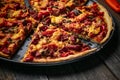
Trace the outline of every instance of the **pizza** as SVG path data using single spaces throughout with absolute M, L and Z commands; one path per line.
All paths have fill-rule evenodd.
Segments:
M 90 45 L 83 40 L 85 40 L 88 42 L 92 42 L 100 45 L 106 42 L 110 35 L 113 29 L 112 24 L 112 20 L 107 11 L 103 6 L 98 3 L 95 2 L 89 5 L 85 5 L 88 0 L 29 0 L 30 7 L 29 8 L 25 6 L 24 0 L 2 0 L 0 3 L 1 4 L 0 9 L 0 56 L 8 58 L 12 58 L 13 56 L 23 43 L 28 35 L 32 35 L 28 48 L 25 53 L 21 61 L 22 62 L 37 62 L 46 63 L 63 61 L 76 58 L 84 55 L 89 54 L 97 50 L 97 47 L 94 47 Z

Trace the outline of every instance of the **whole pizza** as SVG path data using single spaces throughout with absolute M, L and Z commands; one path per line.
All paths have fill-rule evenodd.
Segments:
M 73 59 L 90 53 L 96 51 L 97 48 L 91 46 L 84 41 L 85 40 L 88 42 L 92 42 L 97 44 L 101 44 L 105 43 L 110 36 L 111 33 L 113 29 L 112 22 L 112 20 L 108 13 L 108 12 L 103 6 L 98 3 L 94 2 L 88 5 L 86 5 L 86 4 L 88 0 L 29 0 L 29 5 L 27 8 L 24 0 L 0 0 L 0 56 L 6 58 L 11 58 L 17 53 L 16 51 L 23 45 L 25 40 L 26 40 L 27 36 L 32 35 L 29 45 L 26 51 L 26 52 L 21 60 L 21 62 L 39 62 L 46 63 L 63 61 Z

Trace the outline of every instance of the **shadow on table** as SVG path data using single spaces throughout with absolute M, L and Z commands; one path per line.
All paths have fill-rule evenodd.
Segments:
M 103 62 L 103 61 L 109 58 L 112 54 L 113 52 L 114 54 L 116 47 L 117 49 L 118 43 L 118 41 L 114 41 L 114 40 L 118 40 L 118 36 L 117 31 L 116 31 L 113 37 L 109 42 L 104 48 L 105 49 L 103 49 L 97 53 L 84 58 L 81 60 L 79 60 L 75 62 L 67 64 L 62 65 L 45 67 L 43 66 L 39 67 L 33 66 L 34 67 L 29 66 L 25 66 L 19 65 L 8 63 L 4 63 L 4 65 L 0 65 L 3 67 L 1 68 L 3 68 L 16 73 L 17 74 L 21 74 L 30 75 L 28 74 L 37 75 L 41 74 L 44 75 L 48 75 L 52 77 L 63 76 L 65 76 L 75 74 L 81 74 L 79 73 L 84 72 L 90 70 L 99 66 L 104 63 Z M 102 55 L 102 59 L 101 57 Z M 3 62 L 1 63 L 3 64 Z

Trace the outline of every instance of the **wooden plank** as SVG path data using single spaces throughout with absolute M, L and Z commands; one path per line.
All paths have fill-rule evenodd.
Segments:
M 48 80 L 47 76 L 46 75 L 44 69 L 45 71 L 44 66 L 42 70 L 42 67 L 35 67 L 23 66 L 19 66 L 15 64 L 5 63 L 2 61 L 0 61 L 0 80 Z M 2 65 L 3 64 L 5 65 Z
M 115 30 L 116 28 L 114 35 L 112 39 L 108 44 L 109 45 L 105 45 L 107 46 L 101 51 L 100 50 L 100 55 L 99 55 L 102 60 L 103 60 L 105 64 L 110 70 L 113 74 L 115 76 L 119 79 L 120 79 L 120 14 L 118 14 L 111 9 L 109 8 L 107 4 L 105 4 L 104 0 L 98 0 L 98 2 L 99 2 L 105 6 L 110 12 L 112 15 L 115 22 Z
M 107 68 L 104 64 L 102 64 L 98 57 L 99 56 L 93 55 L 95 56 L 90 56 L 92 57 L 87 58 L 84 60 L 73 63 L 70 64 L 57 67 L 53 67 L 49 68 L 48 69 L 46 73 L 47 73 L 48 77 L 49 80 L 117 80 Z
M 45 70 L 41 70 L 43 69 L 39 67 L 38 69 L 35 69 L 35 67 L 30 68 L 28 67 L 25 69 L 26 68 L 15 70 L 15 72 L 14 72 L 16 80 L 48 80 L 48 79 L 45 73 L 43 71 Z
M 11 71 L 11 70 L 8 69 L 2 65 L 0 65 L 0 80 L 15 80 L 15 76 L 14 75 Z
M 87 60 L 86 59 L 83 63 L 79 63 L 75 64 L 79 66 L 72 66 L 75 70 L 77 73 L 78 80 L 80 78 L 82 77 L 80 77 L 79 77 L 82 73 L 82 76 L 83 76 L 87 79 L 85 80 L 117 80 L 107 68 L 103 63 L 100 63 L 102 62 L 98 59 L 96 58 L 98 57 L 96 54 L 95 56 L 90 58 Z

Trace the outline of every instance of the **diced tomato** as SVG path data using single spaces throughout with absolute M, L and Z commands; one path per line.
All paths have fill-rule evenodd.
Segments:
M 36 35 L 35 39 L 30 43 L 35 45 L 39 42 L 40 38 L 39 35 Z
M 71 43 L 74 44 L 78 43 L 77 40 L 77 36 L 72 35 L 70 38 Z M 80 41 L 79 42 L 80 44 Z
M 85 20 L 84 23 L 84 25 L 91 25 L 93 23 L 89 20 Z
M 52 36 L 52 34 L 56 31 L 52 30 L 50 31 L 46 31 L 42 32 L 42 35 L 48 37 Z
M 89 50 L 91 48 L 89 47 L 84 47 L 86 48 L 82 48 L 82 51 Z
M 67 53 L 61 53 L 61 55 L 59 56 L 63 57 L 67 57 L 69 54 L 69 52 L 65 52 Z
M 104 31 L 100 33 L 96 38 L 97 41 L 99 42 L 106 36 L 107 32 L 105 31 Z
M 96 35 L 97 34 L 93 34 L 92 31 L 89 36 L 91 38 L 95 37 Z
M 68 40 L 68 35 L 67 34 L 63 34 L 58 37 L 58 41 L 64 41 Z
M 38 19 L 42 20 L 40 19 L 42 18 L 50 15 L 51 14 L 47 11 L 40 11 L 38 14 Z
M 15 3 L 14 6 L 14 8 L 19 9 L 20 8 L 20 4 L 19 3 Z
M 104 14 L 104 12 L 99 12 L 98 14 L 99 16 L 103 16 Z
M 106 26 L 104 25 L 101 26 L 101 31 L 105 31 L 106 30 Z
M 5 46 L 2 51 L 2 52 L 6 54 L 10 54 L 10 52 Z
M 4 38 L 6 36 L 0 35 L 0 39 Z
M 44 11 L 43 13 L 42 11 L 42 15 L 47 16 L 51 15 L 50 14 L 48 11 Z
M 67 48 L 71 50 L 80 51 L 82 47 L 81 45 L 68 45 Z
M 13 25 L 14 23 L 7 21 L 5 25 L 5 26 L 9 27 L 13 27 Z
M 38 15 L 38 19 L 41 20 L 43 15 L 42 16 L 42 12 L 39 12 Z
M 43 47 L 44 49 L 42 53 L 41 52 L 41 56 L 47 56 L 45 57 L 49 56 L 53 57 L 55 52 L 57 51 L 58 46 L 55 45 L 55 44 L 51 44 Z
M 43 26 L 38 29 L 41 31 L 45 31 L 49 28 L 47 26 Z
M 52 8 L 48 7 L 47 9 L 50 13 L 53 12 Z
M 51 50 L 52 50 L 56 51 L 58 47 L 56 47 L 58 46 L 54 44 L 50 44 L 49 46 L 48 44 L 48 49 Z
M 29 53 L 33 56 L 37 55 L 36 54 L 36 51 L 32 51 Z
M 41 57 L 41 53 L 39 52 L 37 52 L 33 55 L 36 57 Z
M 49 17 L 47 18 L 44 20 L 43 21 L 44 26 L 45 25 L 49 25 L 51 23 L 51 19 Z
M 60 56 L 62 57 L 66 57 L 74 53 L 70 52 L 63 52 L 65 53 L 61 53 Z
M 68 31 L 70 30 L 68 28 L 64 26 L 60 26 L 63 30 Z
M 75 17 L 75 13 L 72 11 L 70 12 L 66 15 L 70 18 L 74 18 Z
M 29 62 L 33 61 L 34 57 L 33 56 L 30 56 L 26 57 L 24 61 L 27 62 Z
M 68 52 L 68 49 L 69 48 L 65 47 L 60 50 L 58 51 L 61 53 Z
M 38 18 L 38 13 L 33 11 L 30 11 L 30 13 L 33 18 L 38 20 L 39 16 Z
M 6 17 L 7 16 L 7 12 L 5 11 L 0 13 L 0 17 Z
M 107 32 L 105 31 L 104 31 L 101 33 L 102 37 L 105 37 Z

